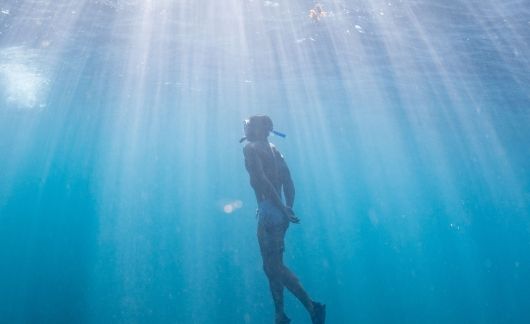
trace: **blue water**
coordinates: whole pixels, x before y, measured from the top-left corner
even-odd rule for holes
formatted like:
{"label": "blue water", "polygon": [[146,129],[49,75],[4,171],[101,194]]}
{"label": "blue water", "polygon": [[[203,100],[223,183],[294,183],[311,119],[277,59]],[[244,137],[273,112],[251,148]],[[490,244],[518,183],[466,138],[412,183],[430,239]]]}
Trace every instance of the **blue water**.
{"label": "blue water", "polygon": [[[0,323],[272,323],[273,307],[256,240],[255,202],[244,166],[241,144],[243,118],[256,113],[267,113],[287,138],[271,137],[290,166],[297,192],[294,208],[302,223],[291,226],[287,234],[285,259],[315,300],[328,304],[328,323],[529,323],[530,317],[530,6],[526,0],[374,1],[320,1],[327,15],[316,21],[307,16],[315,2],[299,0],[160,1],[120,0],[3,0],[0,4]],[[288,293],[285,306],[294,323],[309,323],[303,307]]]}

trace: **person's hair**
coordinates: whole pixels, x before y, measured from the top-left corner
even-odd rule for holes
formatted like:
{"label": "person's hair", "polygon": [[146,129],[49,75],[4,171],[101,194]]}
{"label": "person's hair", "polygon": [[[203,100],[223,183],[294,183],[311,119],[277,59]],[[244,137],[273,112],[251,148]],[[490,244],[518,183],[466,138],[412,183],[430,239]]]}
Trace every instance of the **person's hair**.
{"label": "person's hair", "polygon": [[251,141],[256,140],[262,140],[267,138],[273,129],[273,123],[270,117],[266,115],[255,115],[248,118],[248,123],[246,127],[246,133],[247,139]]}

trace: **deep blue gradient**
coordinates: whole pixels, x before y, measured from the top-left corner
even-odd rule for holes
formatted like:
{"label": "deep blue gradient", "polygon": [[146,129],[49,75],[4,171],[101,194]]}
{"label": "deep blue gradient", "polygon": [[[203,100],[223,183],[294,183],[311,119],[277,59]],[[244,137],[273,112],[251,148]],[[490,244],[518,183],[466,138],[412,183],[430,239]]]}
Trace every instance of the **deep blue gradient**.
{"label": "deep blue gradient", "polygon": [[[267,113],[287,138],[271,137],[289,163],[297,191],[294,209],[302,223],[291,226],[287,234],[285,260],[315,299],[328,304],[328,323],[529,323],[530,315],[530,3],[520,0],[321,1],[327,16],[316,22],[307,16],[314,1],[99,0],[5,0],[0,5],[0,323],[272,323],[273,308],[256,241],[255,201],[242,160],[242,120],[252,114]],[[285,304],[294,324],[310,322],[302,306],[289,294]]]}

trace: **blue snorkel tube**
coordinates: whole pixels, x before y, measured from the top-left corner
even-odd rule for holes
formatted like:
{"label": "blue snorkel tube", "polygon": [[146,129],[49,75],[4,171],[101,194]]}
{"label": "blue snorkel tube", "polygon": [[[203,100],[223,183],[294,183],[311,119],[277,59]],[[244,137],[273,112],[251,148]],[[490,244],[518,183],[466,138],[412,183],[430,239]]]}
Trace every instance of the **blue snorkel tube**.
{"label": "blue snorkel tube", "polygon": [[283,133],[273,130],[271,131],[274,135],[284,138],[286,138],[287,135]]}

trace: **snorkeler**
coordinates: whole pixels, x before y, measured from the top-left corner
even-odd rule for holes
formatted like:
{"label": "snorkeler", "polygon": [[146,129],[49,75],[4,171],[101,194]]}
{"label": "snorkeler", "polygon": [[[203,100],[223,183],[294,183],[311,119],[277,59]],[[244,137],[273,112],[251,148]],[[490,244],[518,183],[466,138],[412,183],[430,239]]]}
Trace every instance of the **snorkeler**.
{"label": "snorkeler", "polygon": [[[302,303],[310,315],[312,323],[321,324],[325,323],[325,305],[312,300],[295,275],[283,264],[284,240],[285,234],[290,222],[297,224],[301,221],[296,217],[292,209],[294,201],[295,189],[288,167],[282,155],[273,144],[269,143],[268,136],[272,132],[284,137],[286,135],[273,131],[273,121],[266,115],[255,115],[246,120],[244,126],[245,136],[241,141],[248,140],[244,148],[245,166],[250,176],[250,183],[255,192],[258,205],[258,224],[257,235],[263,262],[263,267],[269,283],[275,308],[275,324],[285,324],[290,322],[284,311],[283,291],[285,286]],[[281,194],[282,189],[286,200],[284,205]]]}
{"label": "snorkeler", "polygon": [[327,16],[329,14],[325,11],[324,11],[321,5],[318,4],[313,7],[313,8],[309,10],[309,17],[313,19],[313,20],[317,22],[318,21],[322,18]]}

